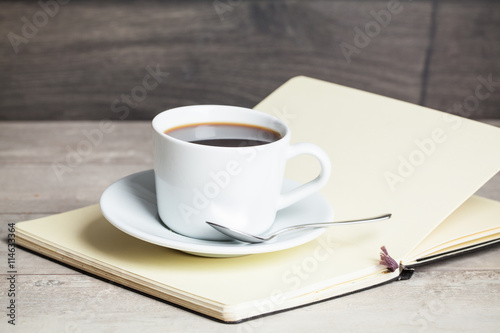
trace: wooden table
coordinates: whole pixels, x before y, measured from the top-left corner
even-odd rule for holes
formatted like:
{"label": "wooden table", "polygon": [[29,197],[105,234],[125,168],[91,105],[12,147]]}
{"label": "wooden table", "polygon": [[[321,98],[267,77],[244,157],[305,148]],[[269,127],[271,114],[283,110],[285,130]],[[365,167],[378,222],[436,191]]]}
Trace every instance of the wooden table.
{"label": "wooden table", "polygon": [[[20,332],[135,332],[139,331],[158,332],[182,331],[199,332],[320,332],[343,331],[377,332],[382,331],[415,332],[428,331],[472,331],[491,332],[500,330],[500,245],[419,268],[410,280],[397,282],[344,297],[236,325],[225,325],[73,269],[18,248],[15,252],[16,329]],[[14,327],[7,323],[7,244],[8,223],[32,219],[97,203],[103,190],[114,181],[131,173],[152,168],[151,130],[149,121],[114,121],[110,129],[94,139],[92,145],[81,143],[90,140],[86,137],[103,124],[95,121],[79,122],[0,122],[0,205],[1,239],[0,256],[2,263],[0,294],[1,331],[14,331]],[[500,173],[479,191],[480,195],[500,200]],[[86,145],[88,152],[76,158],[74,153]],[[53,167],[58,163],[69,165],[67,169],[56,171]],[[489,122],[500,127],[499,119]]]}

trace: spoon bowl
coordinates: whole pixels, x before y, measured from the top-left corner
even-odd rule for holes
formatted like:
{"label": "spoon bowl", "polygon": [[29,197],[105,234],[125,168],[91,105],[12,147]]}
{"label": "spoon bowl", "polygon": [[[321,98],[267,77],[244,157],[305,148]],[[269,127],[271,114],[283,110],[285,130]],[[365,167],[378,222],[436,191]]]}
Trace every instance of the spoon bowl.
{"label": "spoon bowl", "polygon": [[392,214],[386,214],[369,218],[353,220],[343,221],[336,221],[317,223],[302,224],[281,229],[271,234],[256,236],[258,235],[253,235],[240,230],[233,229],[213,222],[207,221],[210,226],[229,237],[242,242],[251,243],[260,243],[268,241],[281,234],[290,231],[302,229],[319,228],[328,227],[334,225],[356,224],[380,221],[391,218]]}

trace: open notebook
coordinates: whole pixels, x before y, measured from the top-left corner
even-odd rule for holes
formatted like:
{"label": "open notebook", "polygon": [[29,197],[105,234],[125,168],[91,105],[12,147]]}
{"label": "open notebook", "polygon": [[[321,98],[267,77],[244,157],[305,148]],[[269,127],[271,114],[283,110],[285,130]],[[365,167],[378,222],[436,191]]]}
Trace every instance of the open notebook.
{"label": "open notebook", "polygon": [[[279,116],[291,126],[293,142],[308,141],[320,145],[328,152],[332,161],[332,178],[322,192],[334,209],[337,221],[391,212],[394,217],[382,223],[332,227],[318,238],[301,246],[282,251],[231,258],[206,258],[191,255],[145,242],[123,233],[106,221],[97,205],[39,219],[15,224],[17,244],[110,280],[225,322],[234,322],[304,305],[346,294],[400,278],[406,268],[500,241],[500,202],[472,195],[500,170],[500,129],[484,124],[392,99],[305,77],[296,77],[283,85],[258,105],[255,109]],[[317,173],[306,156],[288,162],[287,177],[304,183]],[[392,272],[379,263],[380,246],[385,246],[400,268]]]}

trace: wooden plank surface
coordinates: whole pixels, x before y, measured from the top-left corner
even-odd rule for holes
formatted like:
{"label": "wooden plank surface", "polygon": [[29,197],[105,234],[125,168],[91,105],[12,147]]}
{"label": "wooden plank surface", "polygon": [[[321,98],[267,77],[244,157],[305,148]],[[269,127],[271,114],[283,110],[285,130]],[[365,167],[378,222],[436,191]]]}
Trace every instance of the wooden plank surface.
{"label": "wooden plank surface", "polygon": [[[0,30],[5,37],[0,46],[0,120],[93,119],[150,119],[157,113],[172,107],[190,104],[228,104],[252,107],[294,75],[304,75],[326,80],[415,103],[420,102],[422,89],[422,74],[425,68],[431,23],[432,1],[402,2],[396,13],[386,18],[382,26],[376,22],[371,12],[387,11],[388,1],[191,1],[149,1],[73,2],[60,6],[57,13],[38,28],[36,34],[22,42],[12,33],[23,38],[24,18],[29,21],[43,9],[34,1],[0,1]],[[157,82],[148,77],[152,70],[161,72]],[[213,4],[227,4],[224,11]],[[370,37],[366,35],[366,28],[373,29]]]}
{"label": "wooden plank surface", "polygon": [[[139,331],[158,332],[275,332],[283,330],[290,332],[359,332],[421,332],[425,331],[484,332],[495,332],[498,328],[498,295],[492,294],[489,290],[499,291],[500,272],[462,271],[462,278],[457,278],[457,272],[435,272],[415,275],[411,280],[394,283],[338,299],[235,325],[225,325],[127,290],[85,275],[31,275],[21,276],[18,282],[19,293],[19,321],[16,328],[23,332],[135,332]],[[74,299],[76,294],[79,301],[67,302]],[[5,327],[3,321],[0,326]]]}
{"label": "wooden plank surface", "polygon": [[[500,327],[500,245],[480,251],[417,268],[411,280],[396,282],[348,296],[236,325],[221,324],[157,300],[93,277],[21,249],[16,249],[16,260],[18,272],[16,276],[17,332],[85,332],[89,331],[134,332],[145,330],[152,332],[274,332],[278,331],[297,332],[311,331],[324,332],[338,331],[381,332],[391,331],[406,332],[441,331],[496,332]],[[54,160],[63,161],[68,153],[67,147],[77,149],[80,142],[88,140],[82,133],[99,127],[99,122],[0,122],[0,236],[1,280],[7,279],[7,223],[32,219],[98,202],[101,191],[117,179],[130,173],[152,168],[150,122],[125,122],[117,121],[112,123],[113,127],[84,159],[59,181],[51,166]],[[479,191],[481,195],[500,200],[500,178],[499,174]],[[0,303],[4,309],[7,301],[7,284],[3,282],[0,286]],[[2,331],[15,331],[4,317],[0,325]],[[500,120],[491,120],[491,124],[500,126]],[[66,140],[60,139],[62,132]]]}
{"label": "wooden plank surface", "polygon": [[[252,107],[289,78],[298,75],[306,75],[473,118],[500,118],[500,64],[500,3],[488,0],[472,1],[402,1],[388,13],[389,1],[267,1],[263,0],[229,1],[146,1],[73,2],[43,9],[39,3],[31,1],[0,1],[0,32],[5,37],[0,45],[0,120],[74,119],[151,119],[156,113],[172,107],[190,104],[229,104]],[[485,99],[474,101],[479,75],[494,83]],[[151,72],[156,72],[156,81],[150,77]]]}
{"label": "wooden plank surface", "polygon": [[498,2],[481,2],[468,1],[457,3],[453,3],[437,1],[436,12],[436,23],[434,29],[429,66],[429,75],[424,104],[432,108],[450,112],[471,118],[500,118],[500,7]]}

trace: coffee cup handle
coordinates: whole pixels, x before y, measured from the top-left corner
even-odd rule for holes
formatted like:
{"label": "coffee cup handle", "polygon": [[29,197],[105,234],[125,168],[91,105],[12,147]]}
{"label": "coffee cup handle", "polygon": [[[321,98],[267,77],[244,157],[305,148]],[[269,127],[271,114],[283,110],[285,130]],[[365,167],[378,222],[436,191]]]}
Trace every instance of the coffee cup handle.
{"label": "coffee cup handle", "polygon": [[314,156],[319,161],[321,168],[319,175],[314,179],[307,183],[303,184],[296,188],[286,193],[280,195],[277,206],[278,210],[289,206],[320,190],[328,182],[331,172],[331,165],[330,160],[325,151],[315,144],[309,143],[297,143],[288,147],[287,160],[288,160],[299,155],[306,154]]}

